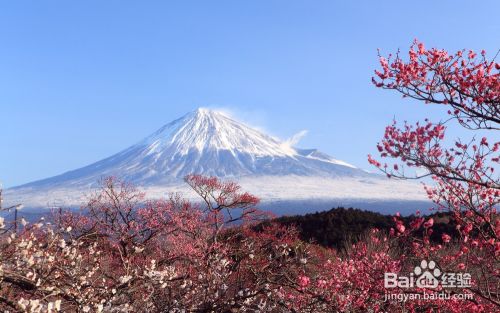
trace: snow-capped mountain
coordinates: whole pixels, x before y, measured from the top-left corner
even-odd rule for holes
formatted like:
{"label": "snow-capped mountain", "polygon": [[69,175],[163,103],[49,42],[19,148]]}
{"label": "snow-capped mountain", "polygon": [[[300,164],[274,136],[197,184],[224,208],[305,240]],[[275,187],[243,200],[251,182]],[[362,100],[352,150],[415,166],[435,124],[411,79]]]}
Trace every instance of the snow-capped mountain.
{"label": "snow-capped mountain", "polygon": [[35,187],[95,184],[103,176],[118,176],[139,185],[155,185],[174,182],[191,173],[229,177],[239,177],[251,175],[292,175],[334,177],[343,176],[367,176],[365,172],[316,150],[304,150],[293,148],[284,141],[279,140],[234,120],[221,112],[200,108],[164,126],[154,133],[136,144],[110,157],[85,167],[65,173],[61,175],[27,184],[20,187]]}
{"label": "snow-capped mountain", "polygon": [[110,157],[87,166],[52,177],[9,189],[5,195],[31,206],[42,205],[53,202],[77,204],[83,194],[105,176],[117,176],[144,188],[154,195],[178,189],[183,191],[183,176],[193,173],[234,179],[242,183],[243,187],[267,199],[314,198],[406,198],[413,193],[412,189],[404,189],[398,196],[397,189],[402,190],[402,184],[396,184],[378,175],[370,174],[347,163],[336,159],[315,149],[299,149],[292,146],[292,141],[282,141],[235,120],[223,113],[217,111],[201,108],[167,124],[149,136],[132,146]]}

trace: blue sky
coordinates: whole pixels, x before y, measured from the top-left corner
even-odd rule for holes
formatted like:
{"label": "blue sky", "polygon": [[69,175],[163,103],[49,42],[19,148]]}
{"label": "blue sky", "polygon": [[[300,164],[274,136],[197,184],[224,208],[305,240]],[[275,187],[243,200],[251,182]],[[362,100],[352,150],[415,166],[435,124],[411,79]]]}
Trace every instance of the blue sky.
{"label": "blue sky", "polygon": [[[129,146],[168,122],[198,107],[227,108],[250,124],[258,126],[283,139],[305,129],[309,131],[298,146],[316,148],[361,167],[367,168],[366,155],[371,153],[392,118],[414,121],[428,117],[439,119],[443,117],[443,108],[402,100],[398,94],[373,88],[370,79],[377,64],[377,47],[387,53],[407,48],[416,37],[427,45],[452,50],[463,48],[486,49],[492,56],[500,47],[500,24],[496,16],[500,9],[500,2],[495,0],[472,3],[468,1],[319,1],[99,1],[4,1],[0,3],[0,178],[7,187],[50,176],[94,162]],[[451,136],[463,135],[461,130],[452,130]]]}

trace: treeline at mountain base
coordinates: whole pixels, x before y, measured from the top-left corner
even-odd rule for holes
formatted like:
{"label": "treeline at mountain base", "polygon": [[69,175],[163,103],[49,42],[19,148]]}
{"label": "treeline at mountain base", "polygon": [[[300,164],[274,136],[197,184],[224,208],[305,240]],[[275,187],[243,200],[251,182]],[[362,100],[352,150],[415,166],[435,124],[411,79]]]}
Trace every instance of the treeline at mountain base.
{"label": "treeline at mountain base", "polygon": [[[297,231],[301,240],[337,250],[345,249],[349,245],[365,239],[367,232],[372,229],[376,229],[385,234],[389,234],[391,230],[395,228],[394,217],[370,211],[368,211],[352,208],[347,208],[339,207],[331,210],[301,215],[279,217],[268,222],[263,222],[260,227],[274,223],[284,226],[293,226]],[[455,239],[459,238],[459,234],[457,230],[457,225],[448,212],[438,212],[430,214],[426,214],[426,218],[430,218],[434,221],[433,230],[429,236],[430,241],[436,243],[440,243],[444,234],[449,235]],[[400,218],[405,224],[409,224],[422,217],[418,215],[412,215]],[[424,237],[425,233],[423,229],[415,231],[415,236]]]}

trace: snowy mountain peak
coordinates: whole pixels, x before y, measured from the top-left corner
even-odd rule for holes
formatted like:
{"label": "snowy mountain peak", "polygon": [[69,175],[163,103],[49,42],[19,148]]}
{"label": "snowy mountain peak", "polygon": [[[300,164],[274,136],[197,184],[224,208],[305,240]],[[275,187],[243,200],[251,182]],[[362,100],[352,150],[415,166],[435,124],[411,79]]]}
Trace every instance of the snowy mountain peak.
{"label": "snowy mountain peak", "polygon": [[140,142],[110,157],[85,167],[50,178],[28,184],[20,187],[41,187],[93,185],[103,176],[118,176],[138,185],[161,185],[166,183],[179,182],[185,175],[194,173],[224,177],[263,176],[263,175],[280,176],[290,175],[330,177],[365,177],[369,174],[347,163],[335,159],[326,154],[313,149],[298,149],[291,146],[299,139],[282,141],[235,120],[223,112],[201,108],[167,124]]}
{"label": "snowy mountain peak", "polygon": [[296,151],[285,143],[234,120],[227,115],[221,112],[204,108],[200,108],[172,122],[163,127],[138,145],[150,145],[150,153],[161,153],[167,147],[172,147],[176,150],[176,154],[180,156],[186,155],[195,150],[202,154],[205,151],[230,151],[233,155],[236,153],[248,153],[257,156],[292,156],[296,154]]}

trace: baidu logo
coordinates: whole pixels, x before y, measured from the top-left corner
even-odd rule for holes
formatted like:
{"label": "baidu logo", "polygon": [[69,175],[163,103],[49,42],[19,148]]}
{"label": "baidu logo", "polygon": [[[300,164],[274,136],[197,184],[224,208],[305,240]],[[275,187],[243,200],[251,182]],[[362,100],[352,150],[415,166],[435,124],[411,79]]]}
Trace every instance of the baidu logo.
{"label": "baidu logo", "polygon": [[420,288],[435,289],[440,285],[444,288],[457,288],[455,287],[463,288],[470,287],[471,275],[468,273],[444,273],[438,268],[436,263],[433,261],[422,260],[408,276],[400,276],[395,273],[384,273],[384,288],[411,288],[415,287]]}
{"label": "baidu logo", "polygon": [[[471,273],[465,273],[443,272],[433,260],[421,260],[421,262],[417,265],[409,275],[399,275],[395,273],[384,273],[384,286],[387,290],[384,296],[384,301],[397,301],[404,302],[414,300],[448,300],[452,299],[473,300],[473,294],[469,292],[457,293],[459,292],[450,292],[443,288],[467,288],[471,287]],[[424,292],[404,292],[399,289],[406,289],[408,288],[422,288]]]}

